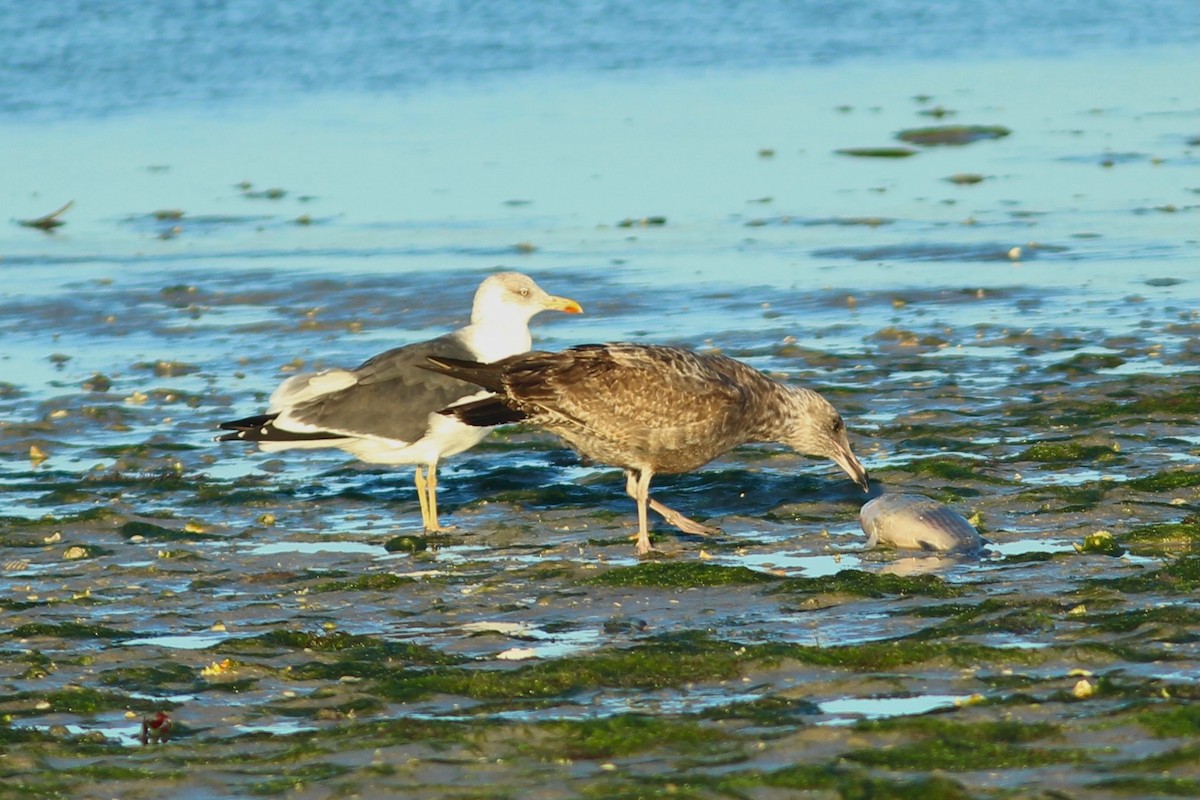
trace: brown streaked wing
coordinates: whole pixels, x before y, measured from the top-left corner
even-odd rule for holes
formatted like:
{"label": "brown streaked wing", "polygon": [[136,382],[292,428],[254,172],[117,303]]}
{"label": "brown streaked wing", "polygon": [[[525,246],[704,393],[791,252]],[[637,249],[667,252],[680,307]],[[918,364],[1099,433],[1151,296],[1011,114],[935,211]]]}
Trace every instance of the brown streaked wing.
{"label": "brown streaked wing", "polygon": [[511,375],[510,392],[520,401],[566,417],[589,429],[603,428],[606,438],[624,439],[637,446],[672,446],[675,442],[694,441],[722,428],[729,414],[739,411],[745,399],[742,388],[691,352],[661,346],[603,345],[576,348],[538,358],[538,363]]}

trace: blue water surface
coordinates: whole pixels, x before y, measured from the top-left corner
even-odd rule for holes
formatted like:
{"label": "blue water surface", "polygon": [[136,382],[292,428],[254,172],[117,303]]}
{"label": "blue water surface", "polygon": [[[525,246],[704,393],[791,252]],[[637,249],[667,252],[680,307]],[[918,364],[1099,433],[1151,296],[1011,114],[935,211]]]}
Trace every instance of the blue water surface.
{"label": "blue water surface", "polygon": [[898,60],[1067,55],[1085,50],[1176,45],[1200,40],[1200,12],[1191,0],[1140,2],[1081,0],[1048,3],[1031,0],[850,1],[804,0],[663,0],[656,2],[577,0],[548,3],[507,0],[484,2],[377,2],[331,3],[314,0],[239,0],[235,2],[89,2],[82,0],[37,3],[1,0],[0,13],[0,116],[102,115],[141,108],[340,91],[396,93],[440,83],[490,81],[514,75],[607,72],[651,69],[688,70],[805,66],[859,60]]}

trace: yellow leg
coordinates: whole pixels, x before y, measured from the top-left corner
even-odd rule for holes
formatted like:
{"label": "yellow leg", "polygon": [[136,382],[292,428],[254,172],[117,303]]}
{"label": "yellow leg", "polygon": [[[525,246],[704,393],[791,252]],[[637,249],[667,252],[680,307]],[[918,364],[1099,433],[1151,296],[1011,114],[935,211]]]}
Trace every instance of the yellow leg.
{"label": "yellow leg", "polygon": [[444,530],[439,524],[436,493],[437,481],[436,465],[431,465],[428,470],[427,490],[428,496],[429,519],[425,526],[427,530],[433,532],[439,532]]}
{"label": "yellow leg", "polygon": [[437,464],[428,465],[427,476],[419,490],[422,496],[423,520],[425,531],[433,533],[438,533],[454,530],[454,526],[448,526],[444,527],[440,525],[437,501]]}
{"label": "yellow leg", "polygon": [[423,528],[430,531],[430,511],[427,492],[427,482],[420,466],[415,467],[415,483],[421,510]]}

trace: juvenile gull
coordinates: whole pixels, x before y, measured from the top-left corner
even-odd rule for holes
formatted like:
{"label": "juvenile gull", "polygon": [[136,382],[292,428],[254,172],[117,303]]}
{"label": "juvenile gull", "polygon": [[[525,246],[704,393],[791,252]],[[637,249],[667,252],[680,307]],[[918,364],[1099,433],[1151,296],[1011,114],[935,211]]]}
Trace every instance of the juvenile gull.
{"label": "juvenile gull", "polygon": [[471,425],[490,426],[524,420],[557,434],[587,459],[625,469],[628,494],[637,501],[638,521],[637,553],[649,553],[647,506],[684,532],[702,534],[716,532],[649,498],[649,486],[654,473],[681,473],[696,469],[732,448],[750,442],[779,442],[801,453],[831,458],[865,491],[868,486],[867,473],[851,451],[843,419],[828,401],[811,389],[783,385],[746,364],[718,354],[700,354],[674,347],[618,343],[581,345],[556,353],[535,351],[486,364],[440,355],[429,358],[429,368],[476,384],[497,394],[457,405],[441,412]]}
{"label": "juvenile gull", "polygon": [[444,530],[439,523],[436,496],[438,460],[471,448],[486,436],[490,429],[472,426],[436,413],[463,401],[486,396],[476,385],[420,368],[430,356],[488,362],[528,351],[531,346],[530,319],[540,311],[550,309],[579,314],[581,307],[574,300],[549,295],[525,274],[504,271],[487,277],[475,293],[470,324],[447,335],[383,352],[353,369],[335,369],[293,376],[282,383],[271,395],[266,413],[220,424],[220,428],[234,432],[217,437],[219,441],[240,440],[254,442],[264,451],[337,447],[368,463],[415,465],[415,481],[425,530],[433,532]]}

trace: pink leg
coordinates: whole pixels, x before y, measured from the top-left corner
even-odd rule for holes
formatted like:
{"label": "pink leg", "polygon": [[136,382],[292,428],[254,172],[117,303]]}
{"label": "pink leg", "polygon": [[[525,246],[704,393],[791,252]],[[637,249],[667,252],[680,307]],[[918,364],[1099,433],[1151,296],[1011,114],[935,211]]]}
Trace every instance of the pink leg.
{"label": "pink leg", "polygon": [[644,470],[635,478],[632,472],[628,472],[627,491],[636,501],[639,528],[636,545],[637,556],[645,556],[650,552],[651,548],[648,529],[648,519],[647,504],[649,493],[649,485],[653,473],[648,470]]}
{"label": "pink leg", "polygon": [[[688,534],[709,536],[720,534],[720,530],[695,521],[649,497],[647,481],[647,499],[648,507],[663,517],[665,521]],[[628,472],[626,492],[630,496],[637,500],[637,480],[633,472]]]}

